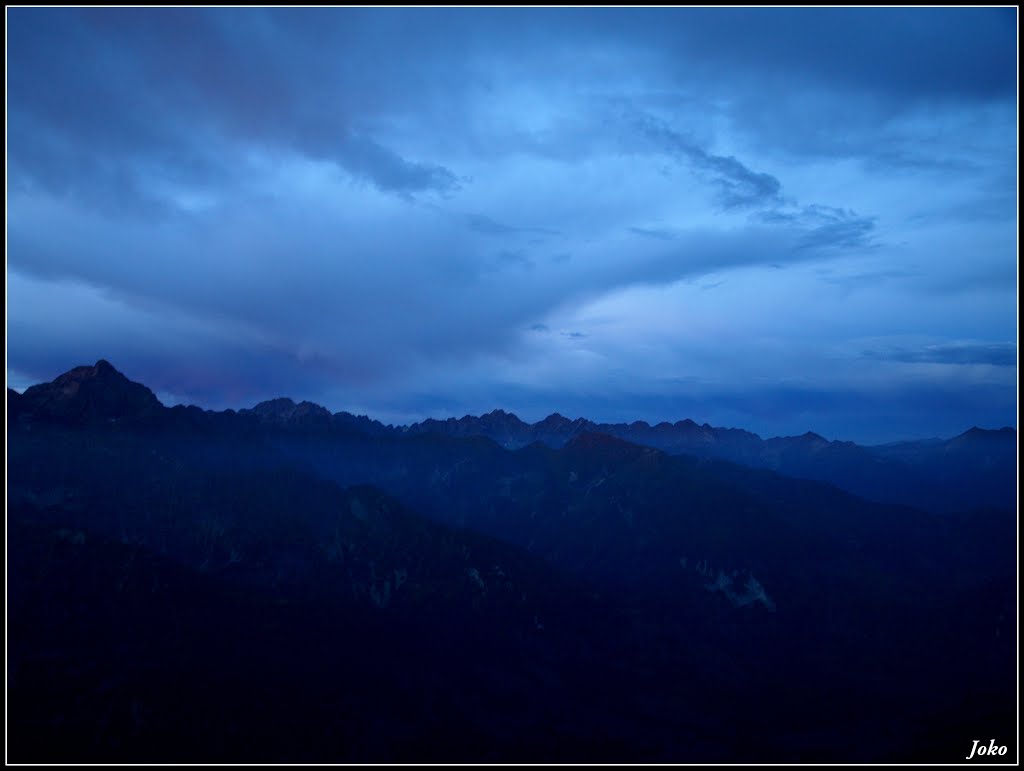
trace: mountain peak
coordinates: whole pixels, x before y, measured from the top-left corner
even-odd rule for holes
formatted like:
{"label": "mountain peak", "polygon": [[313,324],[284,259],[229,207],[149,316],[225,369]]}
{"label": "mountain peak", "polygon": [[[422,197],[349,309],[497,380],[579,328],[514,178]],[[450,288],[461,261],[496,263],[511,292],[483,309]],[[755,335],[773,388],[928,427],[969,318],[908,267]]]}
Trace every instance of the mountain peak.
{"label": "mountain peak", "polygon": [[56,378],[53,383],[62,383],[79,382],[90,379],[107,379],[127,381],[126,377],[105,359],[100,359],[92,366],[84,365],[73,368]]}
{"label": "mountain peak", "polygon": [[480,416],[479,420],[488,423],[496,423],[514,426],[526,425],[514,413],[508,412],[501,409],[495,409],[490,412]]}
{"label": "mountain peak", "polygon": [[259,414],[275,414],[287,410],[293,410],[296,405],[294,401],[287,397],[278,397],[260,402],[252,408],[252,412]]}
{"label": "mountain peak", "polygon": [[559,413],[556,412],[549,415],[537,424],[546,428],[553,428],[571,425],[571,421]]}
{"label": "mountain peak", "polygon": [[486,414],[480,417],[485,417],[489,416],[491,417],[518,418],[514,413],[508,412],[500,408],[497,408]]}
{"label": "mountain peak", "polygon": [[27,389],[22,396],[25,411],[43,417],[77,422],[103,419],[115,421],[125,418],[144,418],[153,416],[162,409],[162,405],[150,389],[129,379],[106,360],[101,358],[96,364],[76,367],[62,374],[49,383],[38,384]]}
{"label": "mountain peak", "polygon": [[291,399],[286,397],[280,397],[258,403],[250,410],[241,410],[240,412],[254,415],[260,422],[281,425],[319,423],[331,420],[332,416],[328,410],[320,405],[307,401],[303,401],[297,404]]}
{"label": "mountain peak", "polygon": [[986,429],[974,426],[956,437],[951,441],[962,440],[975,440],[1012,439],[1016,439],[1016,429],[1008,426],[997,429]]}

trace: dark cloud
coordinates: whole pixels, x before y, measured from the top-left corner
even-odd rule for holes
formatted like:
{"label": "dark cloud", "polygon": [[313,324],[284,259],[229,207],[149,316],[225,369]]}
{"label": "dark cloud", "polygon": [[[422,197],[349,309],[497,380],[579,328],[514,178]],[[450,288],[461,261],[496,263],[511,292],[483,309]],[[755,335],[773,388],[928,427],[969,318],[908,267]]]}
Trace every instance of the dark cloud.
{"label": "dark cloud", "polygon": [[451,171],[439,165],[410,162],[371,139],[363,136],[350,136],[338,141],[336,159],[341,166],[356,177],[365,178],[386,192],[409,193],[432,191],[447,193],[457,190],[460,186],[456,177]]}
{"label": "dark cloud", "polygon": [[[458,176],[441,164],[407,158],[373,137],[355,116],[369,95],[345,86],[357,73],[334,79],[304,47],[307,41],[273,25],[270,16],[258,10],[212,11],[193,9],[80,9],[62,12],[46,9],[20,9],[12,18],[19,32],[12,40],[8,58],[17,64],[9,77],[10,99],[16,106],[9,152],[18,177],[59,190],[68,186],[116,197],[118,204],[147,194],[138,188],[156,168],[191,182],[217,183],[230,173],[216,146],[238,141],[268,144],[332,161],[354,177],[367,181],[384,191],[405,195],[426,192],[450,193],[460,187]],[[344,28],[331,23],[340,44],[347,40]]]}
{"label": "dark cloud", "polygon": [[910,363],[929,363],[963,365],[982,364],[1003,367],[1015,367],[1017,363],[1017,348],[1015,343],[947,343],[927,346],[918,349],[898,348],[864,351],[865,358]]}
{"label": "dark cloud", "polygon": [[813,227],[801,239],[800,248],[808,248],[825,247],[847,249],[860,249],[874,246],[872,237],[875,227],[875,218],[855,217],[835,221]]}
{"label": "dark cloud", "polygon": [[820,205],[810,205],[795,209],[773,209],[759,212],[757,218],[763,222],[800,228],[803,232],[798,249],[814,248],[862,249],[874,246],[873,235],[877,218],[861,216],[850,210]]}
{"label": "dark cloud", "polygon": [[640,115],[633,118],[638,132],[649,142],[691,166],[697,173],[707,177],[710,183],[717,188],[719,202],[725,209],[766,205],[780,201],[781,184],[778,179],[767,173],[753,171],[734,157],[717,155],[710,153],[664,123],[649,115]]}
{"label": "dark cloud", "polygon": [[532,270],[535,266],[535,262],[522,251],[505,250],[497,254],[495,261],[495,265],[498,270],[509,269]]}
{"label": "dark cloud", "polygon": [[885,270],[862,271],[855,273],[836,274],[830,271],[822,271],[821,280],[845,290],[866,289],[883,287],[887,282],[912,279],[920,275],[919,271],[904,269],[889,269]]}
{"label": "dark cloud", "polygon": [[481,234],[496,236],[505,236],[517,234],[527,234],[551,236],[559,235],[558,231],[543,228],[529,227],[519,227],[507,225],[481,214],[465,214],[465,219],[470,229]]}
{"label": "dark cloud", "polygon": [[[162,392],[221,407],[277,394],[405,414],[429,388],[451,390],[444,404],[465,403],[474,392],[491,409],[553,349],[581,392],[602,391],[607,367],[621,366],[606,340],[646,340],[659,323],[637,297],[692,287],[679,303],[715,299],[676,330],[704,329],[713,339],[733,319],[759,313],[747,361],[773,362],[780,339],[792,346],[820,330],[841,349],[858,328],[880,317],[936,341],[928,359],[905,352],[891,363],[986,356],[952,350],[963,339],[1013,339],[1016,274],[1016,12],[1009,9],[389,9],[11,8],[7,14],[9,372],[44,380],[75,364],[105,358]],[[770,379],[752,384],[738,361],[722,361],[719,380],[795,419]],[[632,364],[636,384],[655,383],[666,363],[681,371],[691,364],[681,353],[671,362]],[[625,298],[615,319],[572,317],[607,298]],[[810,321],[799,315],[819,291],[835,302]],[[642,407],[624,392],[607,413]],[[816,377],[831,370],[827,357],[806,364]],[[565,343],[573,335],[589,335],[586,346]]]}
{"label": "dark cloud", "polygon": [[890,9],[880,8],[752,9],[708,10],[693,14],[686,36],[686,50],[697,54],[709,69],[717,65],[740,67],[752,73],[774,72],[829,83],[835,89],[853,88],[888,93],[899,99],[987,99],[1011,94],[1015,90],[1013,44],[1016,38],[1016,12],[1009,8],[956,9],[952,8]]}
{"label": "dark cloud", "polygon": [[665,241],[670,241],[676,238],[676,233],[670,230],[661,228],[650,228],[630,227],[627,231],[640,236]]}
{"label": "dark cloud", "polygon": [[690,154],[692,160],[698,168],[706,169],[716,175],[715,182],[720,189],[720,198],[726,208],[749,206],[757,204],[764,204],[778,199],[781,188],[779,180],[767,173],[752,171],[732,156],[727,157],[711,155],[698,149],[693,149]]}

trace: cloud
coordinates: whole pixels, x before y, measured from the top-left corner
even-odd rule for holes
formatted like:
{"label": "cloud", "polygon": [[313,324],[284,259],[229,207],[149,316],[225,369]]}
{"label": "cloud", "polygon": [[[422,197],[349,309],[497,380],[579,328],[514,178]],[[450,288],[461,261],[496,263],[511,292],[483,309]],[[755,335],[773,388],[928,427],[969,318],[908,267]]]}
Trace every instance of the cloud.
{"label": "cloud", "polygon": [[640,114],[632,119],[639,133],[647,140],[682,161],[687,163],[699,174],[706,177],[717,190],[717,196],[721,205],[727,209],[766,205],[780,200],[781,184],[778,179],[767,173],[754,171],[732,156],[723,156],[710,153],[653,116]]}
{"label": "cloud", "polygon": [[381,190],[405,196],[428,192],[448,194],[460,188],[458,176],[442,164],[410,159],[375,136],[361,123],[354,91],[346,91],[302,49],[304,42],[259,10],[227,12],[190,9],[152,9],[143,12],[85,9],[57,13],[21,8],[13,17],[19,33],[11,40],[11,94],[14,104],[10,149],[18,179],[58,190],[70,186],[86,195],[112,195],[120,207],[127,200],[145,198],[147,178],[156,170],[195,184],[220,184],[233,173],[217,149],[239,141],[296,150],[312,158],[329,159],[355,178],[367,181]]}
{"label": "cloud", "polygon": [[878,351],[870,350],[863,353],[866,358],[908,363],[925,363],[963,365],[972,365],[981,364],[1002,367],[1015,367],[1017,363],[1017,348],[1015,343],[947,343],[931,345],[916,349],[893,347]]}
{"label": "cloud", "polygon": [[410,162],[366,136],[350,136],[338,141],[335,158],[344,169],[355,176],[369,180],[383,191],[404,194],[432,191],[445,194],[458,190],[460,185],[454,173],[439,165]]}
{"label": "cloud", "polygon": [[531,270],[535,267],[535,262],[527,256],[523,251],[513,250],[505,250],[498,253],[494,259],[494,265],[496,270],[506,270],[510,269]]}
{"label": "cloud", "polygon": [[[730,9],[725,12],[706,10],[694,16],[685,33],[689,50],[698,53],[708,69],[718,66],[784,74],[802,81],[810,79],[832,84],[835,90],[868,89],[890,94],[899,99],[983,99],[1013,91],[1011,43],[1015,36],[1015,13],[1010,9],[975,9],[964,14],[960,9],[884,9],[822,8],[810,10],[792,9]],[[805,68],[809,60],[815,63],[813,70]]]}
{"label": "cloud", "polygon": [[498,236],[505,236],[517,234],[527,234],[547,236],[555,236],[559,235],[558,231],[543,228],[529,227],[519,227],[507,225],[481,214],[464,214],[465,220],[471,230],[487,235]]}
{"label": "cloud", "polygon": [[863,249],[875,246],[873,235],[875,228],[875,217],[842,216],[834,218],[830,221],[811,227],[801,240],[800,248],[810,248],[823,247],[848,249]]}
{"label": "cloud", "polygon": [[911,280],[920,275],[920,271],[905,269],[896,269],[862,270],[852,273],[837,273],[828,268],[821,270],[821,280],[832,285],[840,288],[845,292],[864,289],[876,289],[894,281],[902,281]]}
{"label": "cloud", "polygon": [[677,234],[671,230],[660,228],[651,228],[629,227],[627,231],[640,236],[665,241],[670,241],[676,238]]}
{"label": "cloud", "polygon": [[796,209],[777,208],[760,212],[757,216],[759,220],[771,224],[788,225],[802,228],[804,232],[801,238],[799,248],[823,248],[862,249],[876,246],[873,240],[873,235],[877,218],[861,216],[850,210],[822,205],[808,205]]}
{"label": "cloud", "polygon": [[[74,364],[106,357],[158,390],[212,405],[276,394],[408,414],[424,395],[454,405],[477,393],[489,404],[553,357],[565,393],[600,392],[611,371],[625,371],[638,388],[660,386],[663,370],[765,393],[792,367],[820,381],[839,378],[830,350],[864,365],[849,341],[911,328],[936,347],[928,356],[956,362],[958,340],[1014,340],[1016,263],[1016,60],[1015,13],[1005,9],[332,9],[11,9],[8,13],[8,194],[9,366],[20,375],[48,378]],[[621,312],[605,325],[585,314],[604,299],[622,298]],[[653,312],[651,296],[678,291],[674,301]],[[725,334],[736,319],[751,320],[741,337]],[[876,369],[895,370],[911,361],[876,359]],[[696,351],[689,341],[699,331],[709,345]],[[817,353],[791,357],[814,338]]]}

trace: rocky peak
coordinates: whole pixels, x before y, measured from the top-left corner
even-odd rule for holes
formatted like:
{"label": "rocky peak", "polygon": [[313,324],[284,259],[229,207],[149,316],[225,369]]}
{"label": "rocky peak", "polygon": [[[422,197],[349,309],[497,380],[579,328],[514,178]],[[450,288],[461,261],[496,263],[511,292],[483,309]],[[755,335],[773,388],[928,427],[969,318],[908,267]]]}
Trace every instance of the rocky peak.
{"label": "rocky peak", "polygon": [[332,421],[332,415],[327,409],[319,405],[308,401],[304,401],[297,404],[290,398],[283,397],[261,402],[250,410],[243,410],[239,412],[252,414],[262,423],[285,426],[328,422]]}
{"label": "rocky peak", "polygon": [[482,416],[480,420],[487,420],[492,423],[511,424],[519,424],[523,422],[514,413],[510,413],[500,409],[496,409]]}
{"label": "rocky peak", "polygon": [[101,359],[95,365],[77,367],[61,375],[49,383],[39,384],[26,389],[20,400],[25,411],[37,416],[61,420],[80,421],[104,420],[114,422],[124,419],[148,418],[157,414],[164,408],[151,390],[142,384],[131,381],[108,362]]}
{"label": "rocky peak", "polygon": [[556,412],[543,419],[543,420],[537,425],[546,429],[553,429],[566,427],[571,425],[571,421],[560,414]]}
{"label": "rocky peak", "polygon": [[1005,427],[998,429],[985,429],[975,426],[953,439],[955,440],[980,440],[982,441],[996,439],[1016,439],[1016,430],[1011,427]]}

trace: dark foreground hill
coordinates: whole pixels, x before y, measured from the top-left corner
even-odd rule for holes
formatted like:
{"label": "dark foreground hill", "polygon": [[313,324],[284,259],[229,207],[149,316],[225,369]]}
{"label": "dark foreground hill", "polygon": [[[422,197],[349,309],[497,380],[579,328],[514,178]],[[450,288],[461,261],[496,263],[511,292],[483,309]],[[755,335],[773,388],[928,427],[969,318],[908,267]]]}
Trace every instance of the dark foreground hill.
{"label": "dark foreground hill", "polygon": [[102,362],[8,398],[8,758],[17,761],[372,761],[959,762],[977,739],[1008,745],[1007,761],[1015,757],[1016,619],[1015,515],[993,508],[940,516],[907,507],[869,503],[829,485],[689,455],[676,456],[593,432],[580,432],[555,449],[539,442],[511,451],[484,437],[393,431],[283,399],[236,413],[162,407],[151,393]]}

